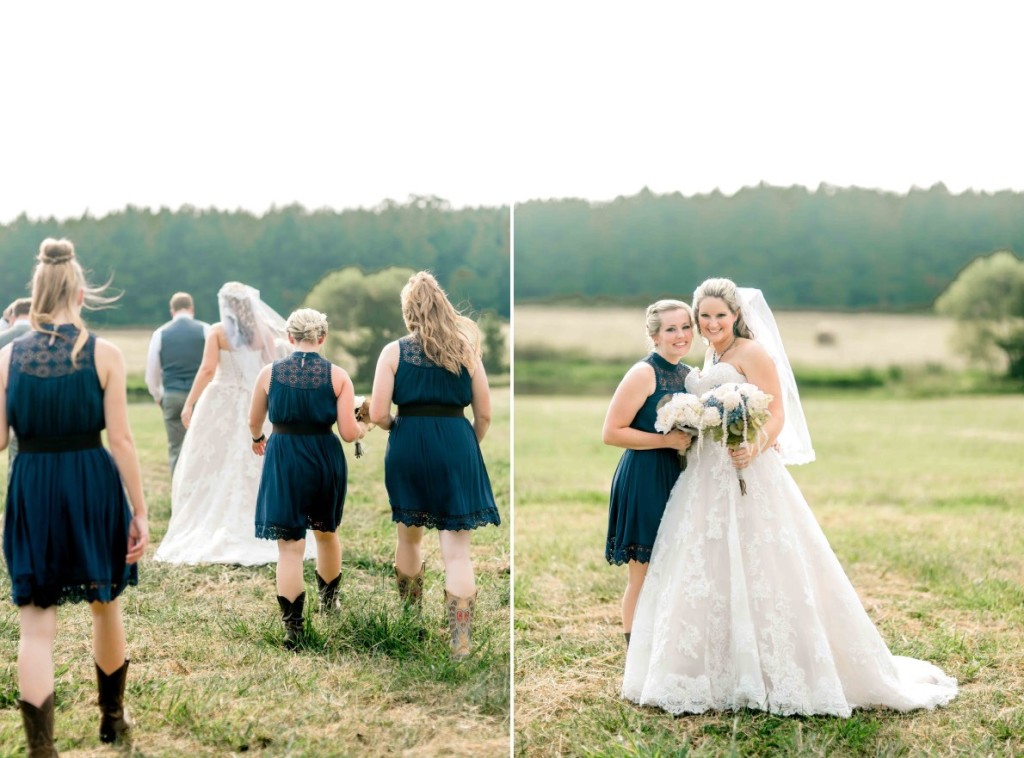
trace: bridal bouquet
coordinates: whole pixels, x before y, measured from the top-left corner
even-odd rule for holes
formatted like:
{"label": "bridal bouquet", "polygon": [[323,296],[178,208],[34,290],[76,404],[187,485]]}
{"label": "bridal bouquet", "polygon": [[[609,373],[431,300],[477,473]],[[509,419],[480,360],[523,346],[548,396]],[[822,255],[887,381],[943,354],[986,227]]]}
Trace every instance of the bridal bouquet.
{"label": "bridal bouquet", "polygon": [[[771,414],[768,407],[773,398],[750,383],[725,383],[707,392],[700,398],[705,410],[705,425],[701,428],[701,432],[729,448],[734,449],[744,444],[756,443],[764,426]],[[741,469],[736,469],[742,495],[746,495],[746,486]]]}
{"label": "bridal bouquet", "polygon": [[[656,431],[666,434],[674,429],[680,430],[697,438],[708,421],[707,411],[701,399],[695,395],[687,393],[676,393],[672,395],[667,395],[659,402],[655,426]],[[680,469],[686,469],[686,452],[678,452]]]}
{"label": "bridal bouquet", "polygon": [[[357,421],[362,422],[367,425],[367,432],[374,426],[370,420],[369,412],[370,396],[355,396],[354,400],[355,406],[355,417]],[[355,442],[355,457],[359,458],[363,456],[365,449],[360,439]]]}

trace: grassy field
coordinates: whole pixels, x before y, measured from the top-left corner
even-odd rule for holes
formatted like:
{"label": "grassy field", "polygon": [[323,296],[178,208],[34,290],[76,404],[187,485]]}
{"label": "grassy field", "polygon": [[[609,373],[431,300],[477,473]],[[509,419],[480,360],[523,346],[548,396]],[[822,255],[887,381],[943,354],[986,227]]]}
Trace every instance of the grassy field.
{"label": "grassy field", "polygon": [[[395,537],[382,479],[386,434],[374,430],[367,438],[367,456],[355,461],[348,446],[350,485],[340,536],[343,549],[342,613],[328,619],[307,611],[307,642],[297,653],[285,652],[275,596],[273,567],[173,566],[143,561],[139,587],[126,590],[123,602],[132,660],[125,700],[137,720],[133,754],[150,756],[299,755],[432,755],[503,756],[509,752],[509,572],[509,396],[507,390],[496,390],[494,424],[483,446],[504,525],[477,530],[472,540],[479,590],[474,656],[460,665],[449,661],[444,613],[442,567],[435,532],[424,541],[427,570],[423,620],[402,611],[397,598],[391,568]],[[112,750],[99,745],[95,682],[89,644],[89,612],[84,605],[61,608],[55,658],[57,665],[56,745],[63,756],[109,755]],[[131,420],[142,462],[152,531],[151,555],[165,531],[170,511],[165,435],[156,405],[132,404]],[[24,742],[16,698],[17,614],[7,602],[0,606],[0,746],[1,756],[23,755]],[[306,563],[307,600],[316,596],[313,563]],[[0,594],[9,598],[9,583],[3,571]],[[6,457],[3,453],[0,476],[6,482]]]}
{"label": "grassy field", "polygon": [[621,451],[601,445],[600,430],[608,398],[521,396],[516,398],[515,751],[518,755],[628,756],[1024,755],[1024,517],[1019,504],[1024,487],[1024,405],[1018,396],[901,401],[853,395],[809,398],[805,405],[819,461],[791,469],[865,605],[893,652],[932,660],[961,682],[961,694],[948,708],[907,714],[856,711],[852,718],[783,718],[752,712],[674,718],[656,709],[637,707],[618,698],[625,653],[618,613],[626,569],[605,564],[603,557],[610,480]]}
{"label": "grassy field", "polygon": [[[948,318],[922,314],[830,313],[812,312],[780,312],[775,315],[793,367],[859,368],[865,366],[880,368],[937,364],[956,369],[964,368],[963,358],[949,346],[954,322]],[[594,358],[627,363],[647,353],[647,345],[643,329],[643,308],[517,305],[515,317],[516,353],[536,347],[583,353]],[[704,355],[696,338],[695,345],[688,359],[700,362]],[[824,344],[818,338],[829,334],[832,343]]]}

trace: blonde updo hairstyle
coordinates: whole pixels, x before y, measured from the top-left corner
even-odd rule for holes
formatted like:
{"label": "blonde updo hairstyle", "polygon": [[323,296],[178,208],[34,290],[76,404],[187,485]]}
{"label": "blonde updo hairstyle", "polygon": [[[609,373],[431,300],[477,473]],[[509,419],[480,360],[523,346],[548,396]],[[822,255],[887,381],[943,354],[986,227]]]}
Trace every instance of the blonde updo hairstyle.
{"label": "blonde updo hairstyle", "polygon": [[428,359],[454,374],[460,374],[462,367],[473,371],[480,356],[480,333],[474,322],[457,311],[433,275],[425,270],[412,275],[400,294],[403,318],[409,331],[418,338]]}
{"label": "blonde updo hairstyle", "polygon": [[[709,297],[721,299],[733,314],[737,316],[733,329],[734,335],[754,340],[754,335],[746,324],[738,300],[737,288],[734,282],[726,278],[711,278],[706,280],[695,290],[693,298],[693,309],[695,313],[699,313],[701,301]],[[699,319],[694,326],[706,343],[708,339],[700,332]]]}
{"label": "blonde updo hairstyle", "polygon": [[72,324],[79,330],[71,352],[72,364],[77,366],[77,359],[88,338],[89,334],[76,303],[80,292],[84,293],[83,307],[93,310],[103,308],[116,300],[120,296],[108,297],[102,294],[110,283],[97,287],[89,286],[82,268],[77,260],[72,242],[66,239],[47,238],[40,245],[32,278],[32,292],[29,318],[33,329],[41,330],[54,325],[56,316],[62,312],[69,314]]}
{"label": "blonde updo hairstyle", "polygon": [[322,338],[326,337],[328,330],[328,322],[326,314],[320,312],[310,308],[302,308],[291,313],[287,320],[286,329],[288,333],[296,343],[302,342],[319,343]]}
{"label": "blonde updo hairstyle", "polygon": [[647,307],[645,317],[644,326],[649,348],[653,350],[656,344],[655,339],[661,329],[663,321],[663,314],[677,310],[682,310],[686,312],[693,327],[694,323],[694,314],[689,305],[682,301],[673,299],[663,299],[651,304]]}

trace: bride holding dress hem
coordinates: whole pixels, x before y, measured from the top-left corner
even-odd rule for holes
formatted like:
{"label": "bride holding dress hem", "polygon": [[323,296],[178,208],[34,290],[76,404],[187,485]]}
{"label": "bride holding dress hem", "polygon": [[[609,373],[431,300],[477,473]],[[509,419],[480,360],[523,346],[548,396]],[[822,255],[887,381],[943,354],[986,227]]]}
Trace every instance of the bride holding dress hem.
{"label": "bride holding dress hem", "polygon": [[[887,707],[902,711],[945,705],[957,695],[957,682],[928,662],[892,655],[868,615],[785,464],[812,462],[814,454],[793,375],[771,312],[759,290],[738,288],[728,279],[708,279],[695,291],[693,302],[698,332],[710,343],[703,369],[687,376],[687,389],[698,396],[726,382],[748,382],[773,396],[760,444],[730,450],[706,437],[690,452],[687,470],[672,489],[655,542],[646,579],[636,608],[624,676],[622,696],[638,704],[656,706],[674,714],[750,708],[780,714],[849,716],[853,708]],[[742,470],[747,494],[741,494],[736,470]]]}
{"label": "bride holding dress hem", "polygon": [[[278,558],[277,544],[255,538],[255,505],[264,459],[253,454],[248,426],[249,407],[255,381],[263,366],[290,352],[283,318],[260,299],[259,290],[238,282],[227,282],[218,292],[220,321],[209,329],[202,361],[182,411],[182,422],[188,429],[172,479],[170,522],[153,560],[181,564],[217,563],[245,565],[276,563]],[[314,539],[306,540],[306,559],[315,557]]]}

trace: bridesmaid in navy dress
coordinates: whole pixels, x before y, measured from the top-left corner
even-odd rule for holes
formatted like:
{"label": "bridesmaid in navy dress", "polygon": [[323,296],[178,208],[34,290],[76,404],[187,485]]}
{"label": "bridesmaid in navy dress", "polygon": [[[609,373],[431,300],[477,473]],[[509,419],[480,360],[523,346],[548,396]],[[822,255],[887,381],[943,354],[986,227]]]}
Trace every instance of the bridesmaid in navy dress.
{"label": "bridesmaid in navy dress", "polygon": [[[263,368],[254,386],[249,418],[253,452],[266,456],[256,501],[255,537],[277,541],[279,553],[276,577],[278,600],[285,629],[285,646],[291,649],[298,645],[303,627],[304,588],[302,566],[307,529],[313,530],[317,548],[316,573],[320,611],[334,611],[338,606],[337,595],[341,571],[341,548],[337,533],[342,517],[347,485],[347,466],[342,447],[331,428],[336,421],[343,440],[351,442],[364,436],[366,428],[355,419],[353,386],[347,372],[319,355],[328,331],[327,315],[311,309],[299,309],[289,316],[286,326],[288,340],[296,349],[291,355]],[[274,428],[268,439],[262,431],[267,414]]]}
{"label": "bridesmaid in navy dress", "polygon": [[[501,523],[479,445],[489,427],[491,414],[489,386],[477,345],[475,323],[459,315],[431,273],[421,271],[411,277],[401,293],[403,319],[411,334],[386,346],[380,355],[375,374],[370,409],[371,421],[391,431],[385,458],[385,482],[398,535],[394,566],[400,595],[407,603],[421,604],[424,565],[420,557],[424,527],[437,528],[445,567],[445,597],[451,635],[452,658],[461,659],[469,655],[471,627],[477,593],[470,553],[470,533],[476,527]],[[473,424],[465,418],[464,407],[472,405]],[[398,406],[397,416],[391,416],[392,401]]]}
{"label": "bridesmaid in navy dress", "polygon": [[[81,317],[81,308],[111,301],[88,286],[70,241],[47,239],[41,245],[34,273],[30,319],[33,330],[0,351],[0,386],[5,400],[0,405],[0,451],[7,446],[12,428],[20,440],[20,451],[13,464],[6,503],[3,547],[12,587],[12,599],[19,609],[18,676],[21,708],[30,756],[57,756],[53,743],[54,691],[53,644],[56,636],[58,604],[86,601],[93,619],[93,648],[101,709],[100,737],[103,742],[114,742],[132,726],[122,706],[128,664],[124,629],[118,597],[127,585],[137,584],[137,563],[148,544],[149,532],[139,464],[128,422],[124,357],[116,346],[89,333]],[[110,451],[102,446],[100,431],[106,427]]]}
{"label": "bridesmaid in navy dress", "polygon": [[686,303],[676,300],[660,300],[647,307],[645,326],[652,352],[628,371],[613,395],[603,427],[604,444],[626,448],[615,472],[611,487],[606,557],[610,564],[628,563],[628,579],[622,602],[623,631],[628,645],[632,626],[632,619],[666,502],[680,472],[679,454],[688,450],[691,437],[677,429],[663,435],[654,429],[659,401],[668,395],[685,391],[684,381],[689,369],[680,361],[689,351],[692,340],[692,311]]}

